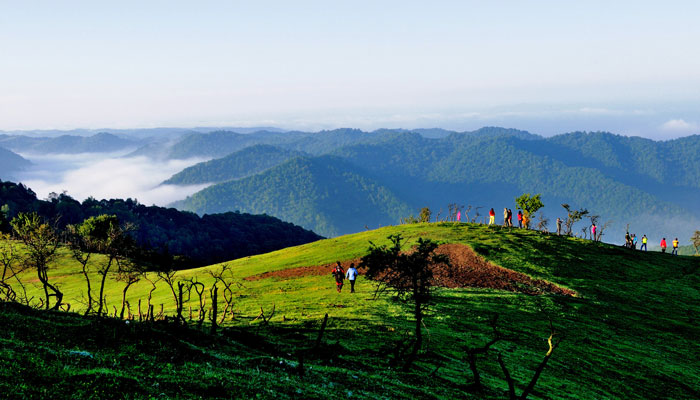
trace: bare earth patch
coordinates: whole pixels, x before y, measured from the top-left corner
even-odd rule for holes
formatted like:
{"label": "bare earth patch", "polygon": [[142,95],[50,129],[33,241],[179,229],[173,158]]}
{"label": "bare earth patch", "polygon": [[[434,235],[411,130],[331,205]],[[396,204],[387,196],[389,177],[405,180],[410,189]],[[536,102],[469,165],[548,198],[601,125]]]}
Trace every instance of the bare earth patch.
{"label": "bare earth patch", "polygon": [[[439,246],[435,252],[449,256],[452,266],[448,267],[441,265],[433,266],[435,285],[448,288],[490,288],[534,295],[538,294],[551,293],[570,296],[575,296],[576,292],[539,279],[534,279],[522,273],[498,266],[487,261],[468,246],[461,244],[444,244]],[[257,280],[269,278],[288,279],[306,276],[321,275],[330,275],[335,263],[325,265],[300,267],[270,272],[246,277],[245,280]],[[340,261],[346,272],[352,262],[358,266],[360,259]],[[360,270],[360,275],[366,271]]]}

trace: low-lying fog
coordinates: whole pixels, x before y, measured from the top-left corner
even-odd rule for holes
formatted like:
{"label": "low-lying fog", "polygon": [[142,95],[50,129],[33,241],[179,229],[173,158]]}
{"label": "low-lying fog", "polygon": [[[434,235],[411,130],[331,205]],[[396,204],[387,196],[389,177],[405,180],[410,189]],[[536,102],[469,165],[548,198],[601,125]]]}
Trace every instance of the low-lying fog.
{"label": "low-lying fog", "polygon": [[163,181],[185,168],[206,160],[201,158],[182,160],[156,160],[145,157],[122,158],[125,152],[113,153],[48,154],[34,154],[26,153],[20,154],[34,164],[27,169],[14,174],[16,179],[32,189],[40,199],[47,198],[50,192],[60,193],[66,191],[69,196],[81,201],[90,196],[100,199],[125,198],[137,199],[141,204],[165,206],[203,189],[207,184],[182,186],[174,185],[160,185]]}

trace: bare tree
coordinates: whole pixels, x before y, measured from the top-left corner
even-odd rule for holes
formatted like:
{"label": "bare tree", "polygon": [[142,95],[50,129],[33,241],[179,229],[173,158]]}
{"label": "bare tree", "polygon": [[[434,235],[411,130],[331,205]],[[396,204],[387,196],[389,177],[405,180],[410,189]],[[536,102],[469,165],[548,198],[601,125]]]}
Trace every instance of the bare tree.
{"label": "bare tree", "polygon": [[[35,213],[28,214],[21,213],[10,222],[14,231],[26,247],[26,252],[25,263],[37,271],[37,276],[43,287],[45,298],[42,304],[47,310],[50,309],[58,310],[62,304],[63,294],[56,285],[49,282],[48,274],[50,266],[56,258],[56,253],[59,243],[58,237],[54,228],[49,224],[45,222]],[[55,303],[51,308],[50,301],[51,298],[55,298]]]}
{"label": "bare tree", "polygon": [[[17,302],[28,305],[30,300],[27,295],[26,288],[18,276],[25,270],[25,265],[17,262],[20,261],[20,254],[9,234],[0,233],[0,263],[2,267],[2,275],[0,279],[0,300],[7,301]],[[18,295],[10,282],[14,279],[22,292]]]}
{"label": "bare tree", "polygon": [[82,243],[89,251],[102,253],[107,257],[106,261],[99,265],[96,272],[101,276],[98,300],[98,305],[96,313],[100,315],[107,312],[106,302],[104,296],[104,290],[107,277],[113,266],[125,260],[133,241],[128,233],[135,228],[130,223],[121,226],[116,216],[112,215],[101,215],[96,217],[91,217],[82,222],[77,228],[77,233],[82,239]]}
{"label": "bare tree", "polygon": [[690,239],[694,247],[696,255],[700,254],[700,230],[696,230],[693,235]]}
{"label": "bare tree", "polygon": [[565,225],[565,230],[564,234],[570,236],[572,235],[573,231],[573,225],[584,217],[589,214],[588,210],[582,208],[579,210],[572,210],[569,204],[564,203],[562,206],[567,212],[567,217],[564,223]]}

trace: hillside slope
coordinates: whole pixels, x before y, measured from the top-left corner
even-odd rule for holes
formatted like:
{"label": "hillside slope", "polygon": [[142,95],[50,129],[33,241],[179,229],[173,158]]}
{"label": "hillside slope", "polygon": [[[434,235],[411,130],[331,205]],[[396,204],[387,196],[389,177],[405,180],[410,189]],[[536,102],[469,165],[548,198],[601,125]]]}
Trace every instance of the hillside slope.
{"label": "hillside slope", "polygon": [[[92,393],[131,393],[141,398],[158,394],[229,398],[233,392],[245,397],[262,387],[262,398],[504,398],[508,392],[496,355],[501,355],[516,383],[516,393],[520,393],[546,351],[550,320],[561,340],[529,399],[600,399],[697,398],[700,393],[700,346],[697,342],[700,329],[694,318],[700,311],[700,257],[678,257],[652,252],[647,253],[571,238],[472,224],[434,223],[389,227],[321,241],[230,262],[236,279],[234,319],[215,337],[165,324],[122,323],[1,308],[0,387],[23,398],[54,390],[63,397],[87,397]],[[267,273],[352,261],[366,253],[369,241],[383,245],[388,235],[400,233],[407,239],[406,249],[420,237],[469,246],[493,264],[576,291],[575,297],[546,294],[538,296],[485,288],[439,289],[425,325],[430,338],[414,370],[407,374],[391,367],[394,349],[411,329],[410,307],[381,296],[374,300],[375,286],[360,276],[356,294],[336,292],[327,266],[325,274],[272,275],[261,279],[249,279]],[[467,347],[480,347],[494,336],[488,321],[498,313],[498,328],[506,338],[477,360],[486,391],[477,393],[468,390],[472,377],[465,359]],[[82,289],[78,267],[64,260],[50,275],[66,292],[66,300],[78,308]],[[210,288],[213,282],[209,273],[220,265],[178,272],[176,280],[194,279]],[[153,304],[165,303],[165,312],[172,315],[174,308],[169,290],[161,281],[153,294]],[[146,296],[152,285],[142,281],[134,285],[127,299],[133,305]],[[106,295],[117,306],[123,284],[110,280]],[[320,351],[312,352],[324,314],[330,315]],[[196,309],[196,296],[184,305]],[[266,324],[259,316],[262,309],[270,319]]]}
{"label": "hillside slope", "polygon": [[292,158],[304,155],[304,153],[278,148],[274,146],[261,144],[248,147],[224,157],[196,164],[174,175],[162,183],[182,185],[205,183],[218,183],[242,178],[259,173],[285,162]]}
{"label": "hillside slope", "polygon": [[296,158],[260,174],[251,177],[211,186],[173,205],[179,208],[200,214],[220,212],[224,210],[236,210],[253,213],[266,213],[296,224],[325,236],[336,236],[344,232],[364,230],[366,225],[387,224],[393,223],[411,211],[392,191],[368,177],[365,171],[337,157],[323,156],[315,158]]}

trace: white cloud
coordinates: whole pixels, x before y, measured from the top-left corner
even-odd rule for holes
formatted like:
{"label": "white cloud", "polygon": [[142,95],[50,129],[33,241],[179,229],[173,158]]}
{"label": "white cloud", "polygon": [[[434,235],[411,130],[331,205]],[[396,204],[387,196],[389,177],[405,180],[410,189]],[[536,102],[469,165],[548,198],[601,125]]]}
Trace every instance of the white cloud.
{"label": "white cloud", "polygon": [[681,132],[690,132],[698,130],[698,125],[694,123],[690,122],[686,122],[685,120],[681,119],[673,119],[668,121],[661,125],[661,129],[666,131]]}
{"label": "white cloud", "polygon": [[203,160],[199,159],[155,161],[145,157],[121,158],[115,155],[86,153],[74,155],[58,155],[40,156],[24,155],[35,165],[18,176],[19,180],[36,192],[39,198],[46,198],[50,192],[60,193],[65,190],[67,194],[81,201],[90,196],[100,199],[123,198],[133,198],[146,205],[154,204],[164,206],[174,201],[182,199],[209,185],[209,184],[181,186],[159,184],[174,174],[187,167]]}

